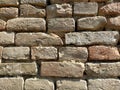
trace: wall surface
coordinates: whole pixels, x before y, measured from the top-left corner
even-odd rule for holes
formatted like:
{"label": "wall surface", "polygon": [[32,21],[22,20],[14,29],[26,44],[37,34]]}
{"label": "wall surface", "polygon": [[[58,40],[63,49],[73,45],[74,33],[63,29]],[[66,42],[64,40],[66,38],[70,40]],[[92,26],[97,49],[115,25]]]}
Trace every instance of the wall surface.
{"label": "wall surface", "polygon": [[120,33],[119,35],[120,27],[120,0],[0,0],[0,90],[120,90],[120,45],[119,47],[120,39]]}

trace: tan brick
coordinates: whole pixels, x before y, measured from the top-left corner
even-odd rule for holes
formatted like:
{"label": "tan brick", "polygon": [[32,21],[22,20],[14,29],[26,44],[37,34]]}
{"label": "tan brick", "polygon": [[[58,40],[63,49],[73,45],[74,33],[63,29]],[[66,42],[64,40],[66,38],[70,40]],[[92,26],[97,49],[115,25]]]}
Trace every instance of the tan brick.
{"label": "tan brick", "polygon": [[30,58],[30,51],[29,47],[5,47],[3,50],[3,56],[2,54],[3,59],[7,59],[18,60],[29,60]]}
{"label": "tan brick", "polygon": [[23,89],[24,85],[24,79],[20,77],[16,78],[0,78],[0,89],[3,90],[25,90]]}
{"label": "tan brick", "polygon": [[75,3],[74,6],[74,16],[77,17],[82,17],[85,16],[83,17],[88,16],[96,16],[98,12],[98,4],[95,2],[82,2],[80,3]]}
{"label": "tan brick", "polygon": [[46,12],[45,9],[38,8],[29,4],[23,4],[21,5],[20,6],[20,16],[23,17],[31,17],[44,18],[46,16]]}
{"label": "tan brick", "polygon": [[41,76],[45,76],[56,77],[77,77],[75,78],[79,77],[83,77],[83,73],[85,69],[84,64],[80,63],[76,63],[62,62],[42,62],[41,65]]}
{"label": "tan brick", "polygon": [[32,59],[35,60],[56,60],[58,55],[57,54],[57,48],[53,47],[32,47],[31,50]]}
{"label": "tan brick", "polygon": [[17,18],[18,16],[18,8],[10,7],[9,8],[3,7],[5,8],[0,8],[0,19],[2,19],[6,21],[13,18]]}
{"label": "tan brick", "polygon": [[63,43],[61,39],[61,38],[54,34],[39,33],[19,33],[15,35],[17,36],[16,37],[15,41],[16,45],[23,46],[36,46],[41,45],[45,46],[54,45],[63,45]]}
{"label": "tan brick", "polygon": [[55,4],[47,6],[47,18],[52,18],[65,17],[63,18],[68,17],[72,17],[72,6],[69,4]]}
{"label": "tan brick", "polygon": [[118,79],[92,79],[88,80],[88,89],[91,90],[101,90],[99,89],[104,90],[120,90],[120,80]]}
{"label": "tan brick", "polygon": [[51,80],[43,79],[33,78],[35,79],[31,78],[29,80],[28,78],[25,82],[25,90],[44,90],[42,89],[47,90],[54,90],[54,84]]}
{"label": "tan brick", "polygon": [[3,30],[7,29],[6,28],[6,22],[5,21],[0,19],[0,31]]}
{"label": "tan brick", "polygon": [[108,78],[115,77],[119,77],[120,75],[120,71],[119,73],[120,69],[120,62],[116,62],[114,63],[87,63],[86,66],[86,72],[89,78],[90,77],[110,77]]}
{"label": "tan brick", "polygon": [[35,63],[1,63],[0,66],[0,76],[4,76],[2,75],[7,76],[5,75],[9,76],[13,76],[26,75],[36,75],[37,73],[37,67]]}
{"label": "tan brick", "polygon": [[7,22],[7,30],[10,31],[19,31],[17,32],[23,31],[27,31],[25,32],[31,31],[35,31],[33,32],[38,31],[46,31],[46,23],[44,19],[40,18],[17,18],[9,20]]}
{"label": "tan brick", "polygon": [[92,46],[90,47],[89,48],[89,60],[103,60],[107,61],[112,60],[120,60],[120,54],[117,48],[118,47],[104,46]]}
{"label": "tan brick", "polygon": [[57,83],[57,90],[64,90],[68,89],[69,90],[87,90],[87,84],[85,80],[79,80],[75,79],[77,80],[58,80]]}
{"label": "tan brick", "polygon": [[0,45],[5,45],[14,44],[14,33],[12,32],[8,33],[10,32],[0,32]]}
{"label": "tan brick", "polygon": [[59,60],[62,61],[75,61],[82,62],[86,62],[88,57],[88,53],[87,48],[83,47],[61,47],[59,50]]}
{"label": "tan brick", "polygon": [[0,0],[0,7],[5,6],[18,6],[19,5],[18,0]]}

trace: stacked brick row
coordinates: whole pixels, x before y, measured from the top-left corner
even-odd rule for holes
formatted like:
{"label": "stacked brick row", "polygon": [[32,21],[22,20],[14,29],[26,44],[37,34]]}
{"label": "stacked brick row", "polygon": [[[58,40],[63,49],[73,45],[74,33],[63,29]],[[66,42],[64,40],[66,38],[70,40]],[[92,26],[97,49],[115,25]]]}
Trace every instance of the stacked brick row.
{"label": "stacked brick row", "polygon": [[119,32],[120,28],[120,0],[58,0],[0,0],[0,62],[0,90],[120,90],[120,79],[119,81],[120,73],[120,47],[119,49],[120,36]]}

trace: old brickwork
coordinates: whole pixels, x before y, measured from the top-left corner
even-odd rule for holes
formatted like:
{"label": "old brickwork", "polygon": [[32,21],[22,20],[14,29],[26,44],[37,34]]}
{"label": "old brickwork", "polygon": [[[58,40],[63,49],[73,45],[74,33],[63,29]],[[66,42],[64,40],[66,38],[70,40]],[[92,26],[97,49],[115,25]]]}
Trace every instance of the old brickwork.
{"label": "old brickwork", "polygon": [[120,0],[0,0],[0,90],[120,90],[120,32]]}

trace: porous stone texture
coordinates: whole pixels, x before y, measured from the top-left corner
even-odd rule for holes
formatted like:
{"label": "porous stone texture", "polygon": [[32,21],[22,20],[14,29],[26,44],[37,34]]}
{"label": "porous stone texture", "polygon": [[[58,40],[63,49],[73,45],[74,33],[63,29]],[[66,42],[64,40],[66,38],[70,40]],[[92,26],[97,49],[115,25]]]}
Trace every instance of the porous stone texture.
{"label": "porous stone texture", "polygon": [[118,2],[114,3],[108,4],[104,6],[99,9],[99,15],[108,16],[119,16],[120,14],[120,2]]}
{"label": "porous stone texture", "polygon": [[46,16],[46,12],[45,9],[38,8],[29,4],[23,4],[21,5],[20,6],[20,16],[23,17],[30,17],[43,18]]}
{"label": "porous stone texture", "polygon": [[87,48],[83,47],[62,47],[60,48],[59,49],[59,60],[62,61],[73,61],[82,62],[86,62],[88,57],[88,53]]}
{"label": "porous stone texture", "polygon": [[0,0],[0,7],[5,6],[5,7],[10,6],[18,6],[19,3],[18,0]]}
{"label": "porous stone texture", "polygon": [[120,16],[119,16],[117,17],[116,17],[108,19],[108,22],[106,26],[106,29],[113,30],[120,30]]}
{"label": "porous stone texture", "polygon": [[119,73],[120,67],[120,62],[115,62],[113,63],[87,63],[86,66],[86,72],[89,78],[90,77],[111,77],[109,78],[114,77],[119,77],[120,75],[120,71]]}
{"label": "porous stone texture", "polygon": [[6,75],[11,76],[15,76],[26,75],[30,75],[28,76],[32,75],[36,75],[37,73],[37,65],[34,63],[1,63],[0,66],[0,76]]}
{"label": "porous stone texture", "polygon": [[70,32],[75,30],[75,22],[73,18],[54,18],[52,19],[48,19],[48,32]]}
{"label": "porous stone texture", "polygon": [[82,17],[85,16],[83,17],[88,16],[96,16],[98,12],[98,4],[95,2],[82,2],[78,3],[75,3],[74,6],[74,17]]}
{"label": "porous stone texture", "polygon": [[20,60],[29,60],[30,58],[30,51],[29,47],[5,47],[3,50],[3,55],[2,53],[3,59],[7,59]]}
{"label": "porous stone texture", "polygon": [[25,90],[54,90],[54,84],[51,80],[45,79],[31,78],[29,80],[28,78],[25,82]]}
{"label": "porous stone texture", "polygon": [[39,33],[19,33],[17,34],[16,35],[15,44],[19,46],[35,46],[42,45],[47,46],[58,45],[62,45],[63,43],[60,37],[54,34]]}
{"label": "porous stone texture", "polygon": [[47,0],[21,0],[21,4],[32,4],[33,5],[45,7],[47,3]]}
{"label": "porous stone texture", "polygon": [[57,48],[53,47],[32,47],[31,50],[32,59],[35,60],[56,60],[58,56],[57,53]]}
{"label": "porous stone texture", "polygon": [[6,22],[5,21],[0,19],[0,31],[3,30],[5,30],[6,26]]}
{"label": "porous stone texture", "polygon": [[[2,19],[6,21],[13,18],[17,18],[18,16],[18,8],[12,7],[6,8],[8,7],[4,7],[0,8],[0,19]],[[5,0],[5,1],[6,1],[7,0]]]}
{"label": "porous stone texture", "polygon": [[13,32],[0,32],[0,45],[9,45],[14,44],[14,36],[15,36]]}
{"label": "porous stone texture", "polygon": [[57,90],[68,90],[66,89],[71,90],[87,90],[87,84],[85,80],[58,80],[57,83]]}
{"label": "porous stone texture", "polygon": [[44,19],[40,18],[16,18],[14,19],[8,20],[7,23],[7,30],[10,31],[16,31],[18,32],[23,31],[27,31],[25,32],[30,31],[46,31],[46,21]]}
{"label": "porous stone texture", "polygon": [[120,54],[117,47],[105,46],[91,46],[91,48],[90,46],[88,50],[89,52],[89,60],[103,60],[107,61],[112,60],[120,60]]}
{"label": "porous stone texture", "polygon": [[55,4],[47,6],[47,18],[51,18],[62,17],[72,17],[72,6],[69,4]]}
{"label": "porous stone texture", "polygon": [[0,46],[0,64],[2,60],[2,58],[3,48],[4,47]]}
{"label": "porous stone texture", "polygon": [[99,31],[97,32],[83,32],[79,33],[75,32],[71,33],[67,33],[65,37],[66,38],[65,43],[69,45],[71,44],[80,46],[83,45],[96,45],[100,44],[105,45],[116,45],[118,43],[119,37],[119,33],[116,31]]}
{"label": "porous stone texture", "polygon": [[103,30],[103,29],[107,23],[107,21],[105,17],[101,16],[96,16],[94,17],[89,17],[78,19],[78,20],[77,24],[78,22],[77,29],[78,31],[83,30]]}
{"label": "porous stone texture", "polygon": [[43,76],[58,77],[76,77],[76,78],[80,77],[78,78],[83,77],[83,73],[85,69],[84,64],[82,63],[71,63],[67,62],[69,63],[65,62],[42,62],[41,65],[41,74],[39,75]]}
{"label": "porous stone texture", "polygon": [[24,85],[24,81],[23,78],[19,77],[17,78],[0,78],[0,89],[3,90],[25,90],[23,89]]}
{"label": "porous stone texture", "polygon": [[108,2],[110,0],[90,0],[90,2],[96,2],[100,3],[104,2]]}
{"label": "porous stone texture", "polygon": [[89,80],[88,81],[88,89],[91,90],[120,90],[120,80],[118,79],[91,79]]}

